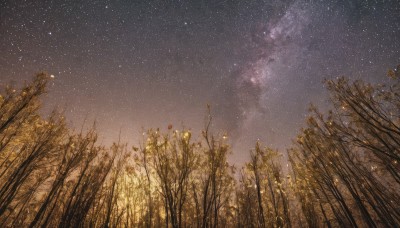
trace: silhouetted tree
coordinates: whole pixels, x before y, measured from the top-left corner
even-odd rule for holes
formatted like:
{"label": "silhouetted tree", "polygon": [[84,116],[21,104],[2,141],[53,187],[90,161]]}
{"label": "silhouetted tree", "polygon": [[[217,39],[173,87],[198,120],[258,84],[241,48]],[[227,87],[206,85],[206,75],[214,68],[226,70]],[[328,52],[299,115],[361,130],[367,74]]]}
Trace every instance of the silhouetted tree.
{"label": "silhouetted tree", "polygon": [[291,227],[290,209],[287,182],[283,176],[283,174],[279,157],[279,153],[268,148],[262,149],[257,141],[255,149],[250,152],[250,162],[246,163],[245,168],[242,172],[242,176],[240,182],[240,204],[238,205],[241,209],[241,216],[245,215],[247,218],[240,219],[245,225],[253,227]]}
{"label": "silhouetted tree", "polygon": [[175,227],[396,227],[400,227],[400,207],[397,202],[400,196],[400,66],[388,72],[390,79],[387,85],[373,85],[360,81],[350,82],[343,78],[325,81],[331,96],[332,110],[324,114],[312,105],[308,120],[288,154],[288,170],[282,166],[285,159],[278,151],[262,147],[258,141],[250,153],[250,160],[244,164],[235,179],[235,169],[228,161],[230,150],[226,134],[213,134],[210,129],[212,119],[209,105],[205,127],[198,140],[194,140],[190,130],[175,131],[170,124],[166,133],[150,129],[144,135],[144,140],[138,148],[133,146],[131,151],[126,145],[119,142],[107,147],[97,143],[97,134],[94,126],[76,133],[68,128],[61,113],[54,111],[46,118],[38,114],[41,105],[40,96],[46,92],[46,86],[51,79],[46,73],[38,74],[31,83],[18,88],[6,87],[0,96],[0,227]]}
{"label": "silhouetted tree", "polygon": [[226,219],[233,220],[232,214],[227,212],[232,211],[232,199],[234,194],[235,182],[233,177],[234,167],[229,165],[227,158],[229,154],[229,147],[227,143],[227,136],[225,135],[216,139],[215,136],[210,133],[210,126],[212,119],[209,105],[205,128],[202,133],[206,146],[200,155],[199,162],[200,166],[196,171],[195,177],[192,181],[192,191],[197,221],[197,227],[215,227],[228,225]]}
{"label": "silhouetted tree", "polygon": [[[400,184],[399,179],[400,126],[399,115],[399,78],[394,75],[389,87],[379,85],[375,86],[359,81],[351,83],[342,78],[335,81],[327,81],[327,86],[331,94],[331,99],[334,109],[325,117],[313,107],[311,108],[312,114],[308,121],[308,127],[302,131],[298,138],[297,147],[291,152],[291,158],[297,181],[302,186],[300,194],[304,210],[307,220],[317,211],[322,222],[328,226],[366,226],[373,227],[380,226],[397,227],[400,223],[400,209],[395,199],[399,197]],[[309,203],[312,199],[317,199],[319,203]],[[315,223],[310,221],[309,225],[314,227]]]}

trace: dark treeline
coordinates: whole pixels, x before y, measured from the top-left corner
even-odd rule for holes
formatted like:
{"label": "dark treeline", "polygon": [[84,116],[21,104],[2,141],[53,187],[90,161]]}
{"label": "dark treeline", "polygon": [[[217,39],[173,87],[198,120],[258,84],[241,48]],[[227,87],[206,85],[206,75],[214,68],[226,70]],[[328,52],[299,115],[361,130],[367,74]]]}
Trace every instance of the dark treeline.
{"label": "dark treeline", "polygon": [[170,125],[166,131],[148,130],[142,143],[137,147],[128,148],[125,144],[117,143],[107,147],[98,144],[94,128],[77,133],[69,129],[62,114],[55,111],[45,119],[37,113],[41,105],[40,98],[51,78],[45,74],[38,74],[31,83],[20,89],[5,87],[0,98],[0,227],[223,227],[400,227],[400,76],[398,71],[389,71],[390,80],[388,85],[373,85],[360,81],[350,82],[344,78],[326,81],[333,110],[323,114],[312,106],[307,122],[288,152],[288,166],[279,152],[262,146],[258,141],[250,152],[249,161],[237,169],[226,160],[231,152],[225,135],[213,134],[209,128],[212,118],[208,113],[200,140],[193,139],[190,130],[173,130]]}

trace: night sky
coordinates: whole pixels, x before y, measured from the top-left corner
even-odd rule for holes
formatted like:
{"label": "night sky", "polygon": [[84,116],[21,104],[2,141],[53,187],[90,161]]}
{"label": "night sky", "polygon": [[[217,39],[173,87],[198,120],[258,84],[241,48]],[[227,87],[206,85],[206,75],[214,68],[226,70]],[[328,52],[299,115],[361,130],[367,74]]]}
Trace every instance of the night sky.
{"label": "night sky", "polygon": [[200,132],[204,124],[207,103],[211,105],[214,121],[214,130],[227,133],[233,147],[233,162],[240,162],[247,158],[248,150],[258,140],[269,146],[283,150],[288,146],[304,122],[309,102],[324,108],[328,106],[328,96],[322,84],[323,80],[345,75],[353,79],[361,79],[372,82],[385,82],[385,71],[400,63],[400,3],[396,1],[249,1],[242,0],[206,1],[202,0],[184,1],[145,1],[127,0],[105,1],[45,0],[0,0],[0,83],[20,84],[42,70],[55,76],[45,98],[44,112],[55,107],[64,109],[70,125],[78,129],[85,119],[89,122],[96,120],[102,143],[106,144],[118,139],[120,130],[122,141],[138,144],[143,129],[156,128],[166,131],[169,124],[180,130],[183,126],[190,127],[193,132]]}

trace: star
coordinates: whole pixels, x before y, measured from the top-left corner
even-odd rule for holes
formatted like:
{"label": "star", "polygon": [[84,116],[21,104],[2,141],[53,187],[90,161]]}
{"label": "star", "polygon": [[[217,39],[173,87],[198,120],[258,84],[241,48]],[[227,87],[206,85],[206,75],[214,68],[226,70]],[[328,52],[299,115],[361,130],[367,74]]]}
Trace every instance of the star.
{"label": "star", "polygon": [[237,161],[244,161],[247,149],[253,146],[256,139],[285,151],[296,135],[296,130],[303,126],[309,103],[315,103],[327,109],[327,93],[321,82],[325,79],[345,75],[352,79],[362,78],[370,82],[380,82],[384,80],[380,73],[400,63],[400,38],[398,5],[395,0],[382,3],[355,4],[350,1],[335,3],[329,0],[315,1],[224,1],[220,3],[189,1],[166,2],[160,0],[150,1],[117,1],[81,2],[60,0],[55,4],[33,4],[28,1],[6,1],[0,5],[2,21],[0,28],[0,83],[29,81],[34,73],[42,71],[49,72],[54,79],[43,107],[44,113],[60,105],[69,105],[66,119],[70,121],[72,126],[79,128],[87,115],[88,121],[96,119],[99,132],[103,133],[105,144],[114,142],[121,127],[125,128],[127,143],[136,144],[142,137],[138,129],[161,128],[167,123],[175,127],[184,125],[191,128],[193,132],[201,132],[207,103],[211,105],[215,123],[215,132],[226,132],[232,142],[233,158]]}

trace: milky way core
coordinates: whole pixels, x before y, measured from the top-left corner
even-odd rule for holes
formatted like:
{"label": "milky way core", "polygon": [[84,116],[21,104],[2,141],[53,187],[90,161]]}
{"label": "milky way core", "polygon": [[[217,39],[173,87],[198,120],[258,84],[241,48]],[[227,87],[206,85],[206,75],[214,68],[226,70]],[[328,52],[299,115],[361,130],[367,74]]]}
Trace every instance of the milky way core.
{"label": "milky way core", "polygon": [[138,143],[143,129],[158,128],[166,130],[170,124],[175,128],[188,127],[194,132],[200,132],[203,127],[207,104],[211,105],[214,118],[213,131],[227,133],[233,147],[233,161],[240,162],[247,159],[248,151],[258,139],[266,145],[283,150],[288,147],[299,128],[303,125],[309,103],[314,103],[322,109],[328,108],[328,97],[321,81],[344,75],[352,79],[361,79],[371,82],[385,82],[385,72],[400,63],[400,4],[396,1],[300,1],[196,1],[85,1],[49,0],[35,1],[7,0],[0,2],[0,84],[17,84],[30,79],[36,72],[45,71],[55,76],[45,100],[44,114],[55,107],[63,108],[70,125],[79,128],[84,121],[96,121],[103,143],[109,143],[118,139],[121,130],[122,139],[133,144]]}

